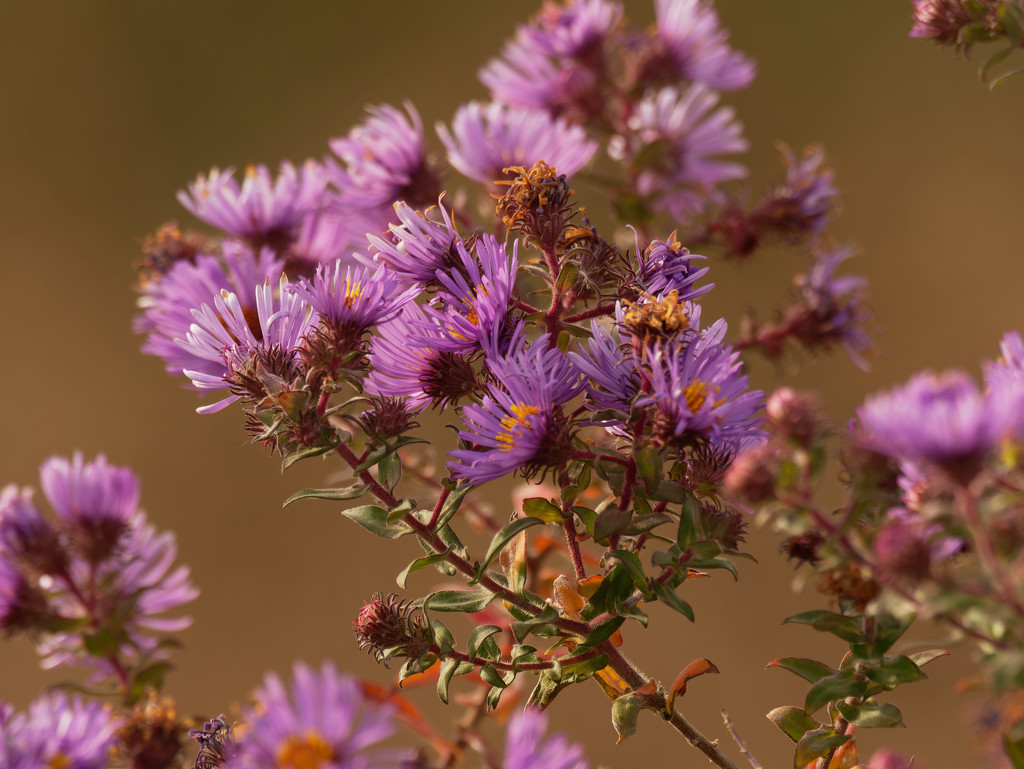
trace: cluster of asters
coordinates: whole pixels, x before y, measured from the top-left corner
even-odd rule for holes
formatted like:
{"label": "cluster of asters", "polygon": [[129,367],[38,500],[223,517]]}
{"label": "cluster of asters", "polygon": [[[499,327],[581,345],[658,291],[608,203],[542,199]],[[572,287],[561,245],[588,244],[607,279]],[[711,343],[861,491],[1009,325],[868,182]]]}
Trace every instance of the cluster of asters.
{"label": "cluster of asters", "polygon": [[93,682],[106,681],[130,699],[133,679],[166,658],[167,652],[164,636],[189,626],[190,617],[167,617],[198,595],[185,566],[173,566],[178,548],[173,534],[156,530],[139,507],[139,481],[129,468],[111,466],[102,455],[88,462],[78,453],[72,458],[52,457],[43,464],[40,473],[41,488],[55,516],[45,516],[36,503],[32,489],[9,485],[0,490],[0,627],[10,633],[27,632],[36,642],[43,666],[49,668],[72,663],[89,667]]}

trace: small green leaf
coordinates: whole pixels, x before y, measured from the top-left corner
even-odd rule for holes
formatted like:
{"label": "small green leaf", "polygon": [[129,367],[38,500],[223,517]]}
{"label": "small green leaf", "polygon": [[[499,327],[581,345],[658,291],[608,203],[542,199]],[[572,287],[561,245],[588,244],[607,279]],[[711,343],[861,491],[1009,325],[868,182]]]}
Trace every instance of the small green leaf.
{"label": "small green leaf", "polygon": [[617,504],[612,504],[600,512],[595,518],[592,535],[595,541],[601,542],[612,535],[625,529],[631,523],[631,512],[620,508]]}
{"label": "small green leaf", "polygon": [[175,668],[171,663],[164,661],[157,661],[135,672],[131,684],[131,701],[136,702],[142,699],[150,689],[159,692],[162,688],[166,674]]}
{"label": "small green leaf", "polygon": [[815,610],[792,616],[782,622],[787,623],[797,623],[810,625],[816,630],[830,633],[845,641],[852,643],[865,643],[867,640],[862,631],[862,619],[858,617],[852,617],[825,610]]}
{"label": "small green leaf", "polygon": [[844,702],[837,702],[836,707],[844,718],[857,726],[865,728],[889,728],[903,725],[902,716],[897,706],[887,703],[880,705],[871,701],[858,705],[851,705]]}
{"label": "small green leaf", "polygon": [[826,704],[849,697],[858,697],[864,694],[869,685],[869,681],[857,679],[852,670],[845,670],[819,680],[811,687],[806,696],[804,710],[809,714],[814,712]]}
{"label": "small green leaf", "polygon": [[402,462],[397,452],[386,455],[379,463],[378,466],[378,481],[391,493],[397,485],[402,475]]}
{"label": "small green leaf", "polygon": [[634,553],[626,550],[611,550],[605,555],[606,559],[613,559],[619,561],[626,570],[632,579],[635,586],[643,593],[645,597],[650,598],[653,594],[650,587],[640,558]]}
{"label": "small green leaf", "polygon": [[298,500],[310,498],[337,501],[357,498],[363,495],[368,487],[361,483],[355,483],[348,486],[339,488],[305,488],[292,495],[283,503],[282,507],[286,507]]}
{"label": "small green leaf", "polygon": [[[450,491],[440,511],[437,524],[437,528],[443,527],[456,514],[465,498],[473,487],[470,485],[463,484]],[[451,483],[446,480],[445,483]]]}
{"label": "small green leaf", "polygon": [[682,505],[677,533],[677,544],[682,551],[686,550],[690,544],[699,540],[700,536],[697,529],[697,523],[699,519],[699,503],[692,495],[688,495]]}
{"label": "small green leaf", "polygon": [[652,444],[646,443],[634,447],[633,457],[645,488],[649,492],[656,490],[662,475],[662,463],[659,449]]}
{"label": "small green leaf", "polygon": [[510,624],[510,628],[516,640],[521,642],[527,635],[535,630],[551,623],[558,619],[559,616],[557,611],[552,605],[546,605],[544,609],[535,617],[525,620],[515,621]]}
{"label": "small green leaf", "polygon": [[794,742],[798,742],[806,733],[823,727],[803,710],[794,706],[782,706],[774,709],[767,714],[768,718]]}
{"label": "small green leaf", "polygon": [[694,618],[692,607],[686,602],[680,599],[673,588],[655,580],[651,583],[655,594],[662,603],[680,613],[692,622]]}
{"label": "small green leaf", "polygon": [[489,638],[495,634],[503,631],[499,626],[491,625],[483,625],[475,628],[471,633],[467,642],[467,654],[470,662],[475,660],[481,645],[485,639]]}
{"label": "small green leaf", "polygon": [[88,654],[94,657],[101,658],[108,658],[116,654],[119,648],[119,643],[112,633],[104,629],[99,629],[90,633],[84,633],[82,636],[84,647]]}
{"label": "small green leaf", "polygon": [[605,577],[598,588],[591,597],[581,613],[581,617],[588,621],[602,613],[616,613],[616,608],[632,594],[634,589],[632,580],[625,568],[616,565]]}
{"label": "small green leaf", "polygon": [[388,509],[388,514],[387,521],[388,525],[392,525],[404,519],[407,514],[416,508],[416,502],[412,499],[401,499],[394,506]]}
{"label": "small green leaf", "polygon": [[465,675],[471,672],[475,669],[472,664],[452,658],[449,658],[442,661],[437,684],[437,694],[443,703],[448,704],[448,691],[452,678],[456,676]]}
{"label": "small green leaf", "polygon": [[447,550],[442,553],[438,553],[422,557],[413,561],[397,576],[396,581],[399,587],[405,590],[407,579],[411,573],[443,561],[448,557],[449,551]]}
{"label": "small green leaf", "polygon": [[949,655],[949,651],[941,649],[932,649],[925,651],[919,652],[907,655],[913,663],[920,668],[937,659]]}
{"label": "small green leaf", "polygon": [[331,452],[338,445],[337,441],[332,441],[330,444],[310,447],[289,455],[282,462],[282,473],[298,462],[306,459],[318,456]]}
{"label": "small green leaf", "polygon": [[371,505],[366,505],[347,509],[342,511],[344,515],[357,523],[369,532],[385,539],[396,539],[411,532],[410,526],[402,523],[396,523],[389,526],[387,522],[388,512],[382,508]]}
{"label": "small green leaf", "polygon": [[478,573],[482,574],[493,560],[508,543],[518,534],[528,528],[545,522],[537,518],[523,517],[510,522],[495,534],[489,546],[483,562],[478,567]]}
{"label": "small green leaf", "polygon": [[619,616],[615,616],[603,622],[591,630],[583,641],[579,643],[578,648],[586,648],[594,646],[610,638],[615,632],[625,621],[625,617]]}
{"label": "small green leaf", "polygon": [[474,590],[444,590],[433,593],[423,601],[423,608],[443,612],[452,612],[475,613],[483,610],[495,597],[490,591],[481,588]]}
{"label": "small green leaf", "polygon": [[480,675],[481,679],[492,686],[500,689],[504,688],[514,680],[515,676],[514,670],[508,673],[503,678],[491,664],[485,664],[480,670]]}
{"label": "small green leaf", "polygon": [[[661,513],[660,514],[640,515],[634,515],[629,525],[623,531],[624,534],[635,536],[649,532],[661,525],[672,522],[674,520],[672,516]],[[636,500],[634,506],[636,509],[636,503],[641,500]]]}
{"label": "small green leaf", "polygon": [[767,667],[778,667],[789,671],[803,678],[813,684],[824,678],[840,672],[823,663],[810,659],[789,657],[791,658],[780,658],[769,662]]}
{"label": "small green leaf", "polygon": [[563,518],[561,509],[552,503],[548,499],[537,497],[532,497],[524,500],[523,507],[523,511],[525,515],[538,519],[547,523],[561,523]]}
{"label": "small green leaf", "polygon": [[806,732],[797,745],[794,763],[795,769],[802,769],[817,759],[826,755],[831,751],[841,746],[851,739],[851,735],[837,735],[832,728],[822,728]]}
{"label": "small green leaf", "polygon": [[886,657],[879,666],[866,669],[864,673],[870,680],[881,685],[887,689],[894,689],[900,684],[919,680],[927,677],[909,657],[903,655],[894,657]]}

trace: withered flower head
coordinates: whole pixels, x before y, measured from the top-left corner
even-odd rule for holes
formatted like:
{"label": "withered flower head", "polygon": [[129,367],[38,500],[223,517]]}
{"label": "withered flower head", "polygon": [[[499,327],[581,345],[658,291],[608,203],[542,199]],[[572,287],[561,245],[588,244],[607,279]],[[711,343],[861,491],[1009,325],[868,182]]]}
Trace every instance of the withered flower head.
{"label": "withered flower head", "polygon": [[636,303],[624,299],[623,326],[639,340],[645,341],[652,337],[668,337],[691,330],[691,317],[690,308],[686,302],[680,300],[678,290],[674,289],[659,296],[645,295],[646,302]]}
{"label": "withered flower head", "polygon": [[573,191],[568,187],[566,176],[540,159],[531,167],[515,166],[504,169],[505,174],[514,173],[516,177],[510,181],[499,180],[496,184],[509,186],[507,190],[498,200],[496,212],[510,231],[519,233],[543,250],[550,251],[558,243],[567,224],[577,214],[573,199]]}
{"label": "withered flower head", "polygon": [[179,720],[173,699],[157,701],[154,694],[145,704],[136,705],[131,712],[128,719],[119,730],[117,748],[118,757],[123,764],[134,769],[164,769],[176,765],[175,761],[183,746],[183,724]]}
{"label": "withered flower head", "polygon": [[139,282],[142,287],[157,282],[178,262],[185,261],[195,264],[197,254],[207,251],[209,247],[206,238],[194,232],[182,233],[175,221],[163,224],[154,234],[145,237],[142,243],[143,258],[135,265],[139,275]]}

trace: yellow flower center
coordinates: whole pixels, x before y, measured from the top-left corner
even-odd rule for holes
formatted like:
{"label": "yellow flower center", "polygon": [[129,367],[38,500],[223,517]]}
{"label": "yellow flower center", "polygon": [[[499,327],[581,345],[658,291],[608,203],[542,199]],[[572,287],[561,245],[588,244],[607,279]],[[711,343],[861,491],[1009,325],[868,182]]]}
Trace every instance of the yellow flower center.
{"label": "yellow flower center", "polygon": [[334,750],[317,732],[310,730],[302,737],[295,735],[291,736],[277,749],[276,762],[279,769],[317,769],[323,764],[336,758]]}
{"label": "yellow flower center", "polygon": [[363,290],[361,282],[351,283],[347,282],[344,301],[346,307],[351,308],[354,302],[362,296]]}
{"label": "yellow flower center", "polygon": [[71,764],[71,760],[65,753],[57,753],[47,762],[47,766],[51,769],[63,769]]}
{"label": "yellow flower center", "polygon": [[502,426],[506,428],[507,432],[498,433],[497,440],[506,444],[502,449],[508,453],[515,444],[515,438],[520,432],[522,428],[528,428],[529,424],[527,420],[528,415],[539,413],[540,409],[535,406],[523,404],[514,404],[511,408],[512,416],[507,416],[501,420]]}
{"label": "yellow flower center", "polygon": [[696,413],[704,403],[707,398],[710,384],[696,380],[687,386],[683,393],[688,410],[692,413]]}

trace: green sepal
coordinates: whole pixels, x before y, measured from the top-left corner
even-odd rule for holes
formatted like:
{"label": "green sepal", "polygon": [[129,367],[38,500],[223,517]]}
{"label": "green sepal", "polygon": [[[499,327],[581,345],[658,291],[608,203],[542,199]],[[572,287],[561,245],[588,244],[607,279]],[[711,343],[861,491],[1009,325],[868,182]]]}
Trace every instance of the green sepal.
{"label": "green sepal", "polygon": [[767,718],[771,721],[795,743],[799,742],[807,732],[822,728],[824,727],[802,709],[794,706],[782,706],[774,709],[767,714]]}
{"label": "green sepal", "polygon": [[483,625],[475,628],[471,633],[467,642],[467,654],[470,662],[474,661],[482,644],[485,640],[490,639],[494,634],[502,632],[502,628],[495,625]]}
{"label": "green sepal", "polygon": [[151,689],[159,692],[163,687],[165,677],[167,673],[174,669],[173,665],[166,661],[158,661],[136,671],[132,677],[130,687],[130,700],[133,704],[144,698]]}
{"label": "green sepal", "polygon": [[283,503],[282,507],[286,507],[296,501],[303,499],[319,499],[335,501],[354,499],[359,497],[366,493],[368,487],[362,483],[354,483],[348,486],[339,488],[309,488],[303,489],[293,494]]}
{"label": "green sepal", "polygon": [[371,505],[365,505],[343,510],[342,514],[349,518],[371,533],[382,538],[391,540],[399,538],[411,532],[411,528],[403,523],[387,524],[388,512],[382,508]]}
{"label": "green sepal", "polygon": [[767,667],[778,667],[793,673],[813,684],[827,677],[840,672],[825,664],[811,659],[790,657],[777,659],[768,663]]}
{"label": "green sepal", "polygon": [[900,726],[904,726],[901,713],[897,707],[889,703],[879,704],[869,700],[859,705],[852,705],[841,701],[836,703],[836,707],[843,718],[859,727],[866,728],[888,728]]}

